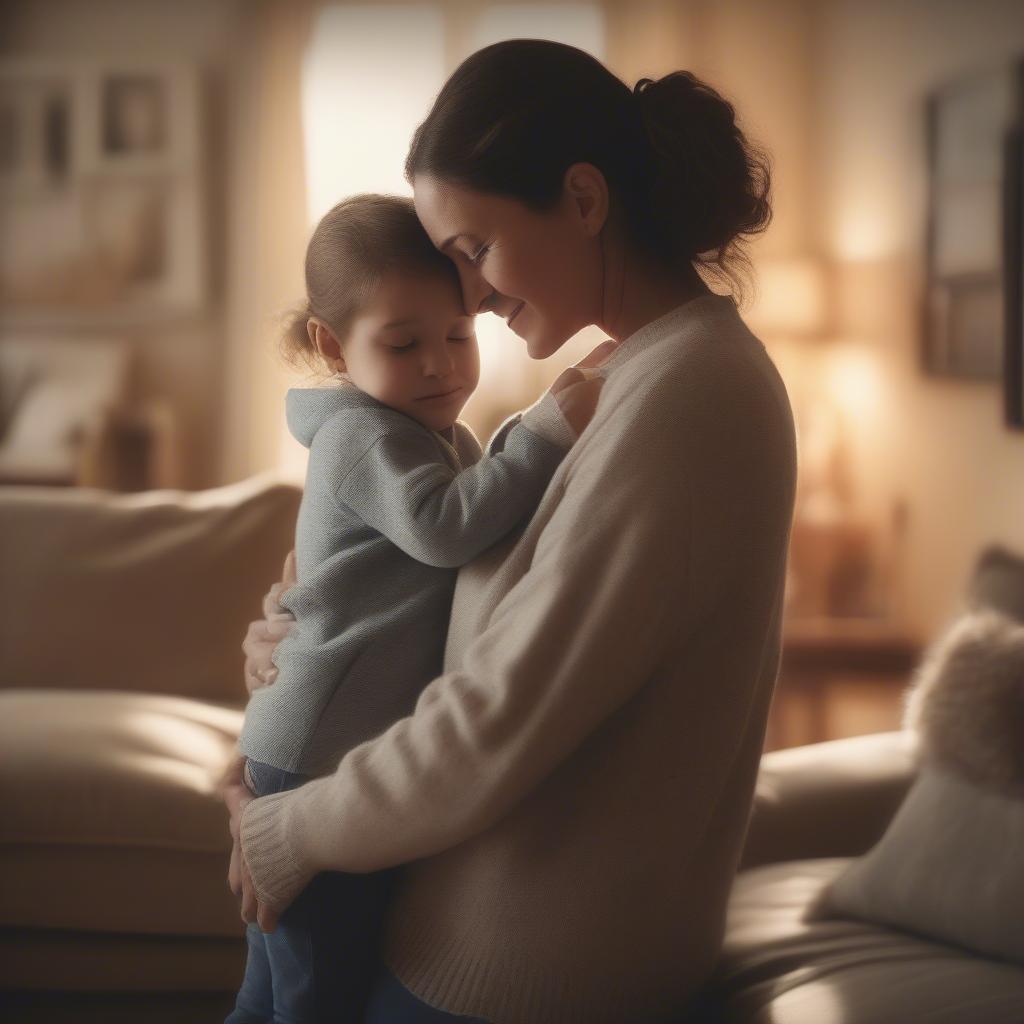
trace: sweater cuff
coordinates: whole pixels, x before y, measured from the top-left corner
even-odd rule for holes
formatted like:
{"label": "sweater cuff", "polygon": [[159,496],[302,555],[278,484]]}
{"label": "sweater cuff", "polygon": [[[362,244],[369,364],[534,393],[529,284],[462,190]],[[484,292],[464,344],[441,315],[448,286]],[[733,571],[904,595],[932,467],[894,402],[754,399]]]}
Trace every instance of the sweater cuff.
{"label": "sweater cuff", "polygon": [[569,450],[577,440],[576,435],[562,412],[556,398],[550,391],[546,391],[536,403],[525,410],[519,424],[560,449]]}
{"label": "sweater cuff", "polygon": [[486,455],[492,456],[503,451],[505,446],[506,441],[513,428],[518,425],[522,418],[522,412],[515,412],[506,418],[494,433],[488,442],[486,449]]}
{"label": "sweater cuff", "polygon": [[255,799],[248,804],[242,816],[240,831],[242,852],[259,900],[274,910],[280,912],[289,906],[314,876],[315,870],[304,867],[297,857],[292,841],[294,833],[289,824],[293,792],[283,792]]}

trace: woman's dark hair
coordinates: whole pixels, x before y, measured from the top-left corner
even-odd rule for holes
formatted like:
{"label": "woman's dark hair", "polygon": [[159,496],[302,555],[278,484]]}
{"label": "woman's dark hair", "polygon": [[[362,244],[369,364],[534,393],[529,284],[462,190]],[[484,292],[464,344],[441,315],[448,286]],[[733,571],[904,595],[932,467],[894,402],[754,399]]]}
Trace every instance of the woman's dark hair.
{"label": "woman's dark hair", "polygon": [[447,275],[458,285],[458,274],[452,262],[435,248],[418,219],[411,199],[394,195],[360,194],[348,198],[337,204],[320,220],[307,246],[305,265],[306,303],[289,315],[281,341],[282,352],[291,363],[304,362],[315,369],[320,367],[320,356],[308,337],[307,320],[315,316],[328,324],[337,338],[343,342],[355,317],[372,295],[385,275],[394,271]]}
{"label": "woman's dark hair", "polygon": [[711,279],[726,283],[742,296],[751,268],[744,241],[767,228],[771,218],[769,158],[737,127],[734,108],[712,88],[685,70],[655,80],[641,79],[632,90],[594,58],[575,47],[553,42],[522,39],[496,43],[472,54],[451,75],[413,137],[405,168],[406,179],[423,173],[482,192],[518,199],[539,213],[552,209],[561,197],[565,170],[575,162],[590,162],[604,173],[614,202],[620,206],[629,240],[664,266],[680,268],[690,263]]}

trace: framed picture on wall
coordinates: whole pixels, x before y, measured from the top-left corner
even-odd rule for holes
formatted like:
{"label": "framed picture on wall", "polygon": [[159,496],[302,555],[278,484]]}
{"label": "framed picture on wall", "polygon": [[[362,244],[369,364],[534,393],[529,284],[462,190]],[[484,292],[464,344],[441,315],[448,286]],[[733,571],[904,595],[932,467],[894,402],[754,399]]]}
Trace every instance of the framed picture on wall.
{"label": "framed picture on wall", "polygon": [[190,317],[200,313],[207,298],[206,247],[203,193],[204,174],[199,69],[191,65],[124,59],[68,61],[4,58],[0,68],[0,327],[124,327]]}
{"label": "framed picture on wall", "polygon": [[102,145],[105,152],[110,154],[157,153],[164,149],[166,143],[167,105],[166,82],[157,74],[111,74],[102,80]]}
{"label": "framed picture on wall", "polygon": [[1024,123],[1019,123],[1008,135],[1005,149],[1004,228],[1004,299],[1005,340],[1004,361],[1005,410],[1007,424],[1018,429],[1024,429]]}
{"label": "framed picture on wall", "polygon": [[1009,64],[950,82],[933,93],[927,104],[927,133],[929,168],[929,194],[927,244],[927,285],[923,357],[925,370],[935,375],[995,382],[1004,376],[1004,338],[1007,332],[1004,258],[1006,166],[1006,141],[1021,112],[1021,77],[1018,65]]}

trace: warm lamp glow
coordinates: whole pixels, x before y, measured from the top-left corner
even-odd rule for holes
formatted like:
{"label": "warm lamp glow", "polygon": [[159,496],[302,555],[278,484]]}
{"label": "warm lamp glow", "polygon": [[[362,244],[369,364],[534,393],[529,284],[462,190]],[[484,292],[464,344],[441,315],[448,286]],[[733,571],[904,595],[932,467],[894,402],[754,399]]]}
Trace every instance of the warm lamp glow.
{"label": "warm lamp glow", "polygon": [[757,299],[745,317],[754,332],[768,337],[777,336],[789,338],[816,336],[821,335],[827,328],[827,296],[824,267],[817,261],[807,257],[759,262],[757,269]]}
{"label": "warm lamp glow", "polygon": [[327,210],[346,196],[361,192],[412,193],[402,174],[410,138],[445,79],[444,23],[439,7],[409,4],[332,5],[324,6],[316,20],[303,69],[303,111],[306,157],[309,222],[314,225]]}
{"label": "warm lamp glow", "polygon": [[[344,196],[367,191],[411,194],[402,174],[409,141],[452,68],[453,58],[504,39],[525,37],[564,41],[603,59],[606,43],[605,13],[600,4],[570,3],[507,3],[484,5],[456,16],[441,5],[364,3],[323,5],[316,18],[303,67],[302,93],[308,216],[311,225]],[[508,412],[533,402],[564,365],[580,358],[604,338],[597,329],[584,331],[543,364],[530,359],[524,342],[497,316],[481,315],[476,326],[481,352],[481,382],[462,417],[484,436]],[[281,416],[278,469],[285,477],[299,481],[304,477],[308,454],[291,436]],[[296,386],[316,386],[316,381],[295,381]]]}
{"label": "warm lamp glow", "polygon": [[878,412],[883,388],[883,376],[875,354],[867,346],[848,343],[831,346],[823,370],[823,383],[834,404],[844,412],[852,422],[863,424],[866,419],[873,421]]}

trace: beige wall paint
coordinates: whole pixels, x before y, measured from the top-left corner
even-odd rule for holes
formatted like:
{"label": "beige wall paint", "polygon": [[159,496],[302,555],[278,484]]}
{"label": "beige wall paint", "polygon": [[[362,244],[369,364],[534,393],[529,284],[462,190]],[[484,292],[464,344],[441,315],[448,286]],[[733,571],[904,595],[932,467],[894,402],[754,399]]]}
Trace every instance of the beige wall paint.
{"label": "beige wall paint", "polygon": [[687,3],[669,0],[615,0],[605,4],[609,25],[608,67],[632,86],[640,77],[656,78],[679,69],[689,69],[723,94],[736,108],[740,124],[750,137],[770,150],[773,166],[774,218],[769,232],[757,241],[751,251],[760,259],[805,255],[808,243],[808,221],[814,207],[808,181],[812,94],[809,78],[809,0],[774,0],[769,5],[757,0],[691,0]]}
{"label": "beige wall paint", "polygon": [[[859,508],[882,524],[895,500],[906,500],[910,513],[903,608],[911,626],[927,637],[952,610],[978,547],[994,539],[1024,548],[1024,435],[1005,431],[996,387],[927,380],[917,371],[917,310],[921,289],[925,179],[922,101],[931,86],[962,70],[1024,51],[1024,6],[1014,0],[778,0],[770,4],[749,0],[616,0],[608,3],[608,65],[629,82],[688,66],[734,100],[743,124],[772,150],[777,214],[770,231],[753,249],[758,261],[817,252],[837,267],[838,318],[831,339],[814,347],[767,338],[795,390],[815,391],[841,357],[873,380],[875,403],[859,413],[851,441]],[[290,375],[277,357],[278,315],[301,295],[301,261],[305,243],[302,152],[294,69],[305,5],[201,0],[95,0],[15,0],[2,6],[0,52],[75,56],[151,52],[199,61],[209,81],[207,120],[211,161],[209,214],[214,281],[210,306],[192,321],[133,333],[141,358],[143,391],[168,393],[179,407],[193,458],[189,486],[234,480],[278,464],[283,426],[280,400]],[[468,20],[479,3],[460,0],[451,7]]]}
{"label": "beige wall paint", "polygon": [[238,28],[237,71],[233,77],[228,110],[233,129],[228,171],[231,186],[228,202],[228,268],[222,437],[220,473],[223,480],[234,481],[258,472],[281,469],[285,445],[284,394],[295,376],[278,349],[283,320],[304,296],[304,256],[309,233],[306,217],[305,172],[300,97],[302,56],[308,36],[311,5],[298,1],[289,4],[253,3]]}
{"label": "beige wall paint", "polygon": [[129,339],[137,355],[137,389],[142,397],[163,396],[170,399],[177,413],[186,454],[184,484],[189,487],[209,486],[221,480],[219,457],[223,376],[224,302],[223,275],[226,214],[224,161],[235,129],[225,114],[224,102],[232,75],[238,25],[246,5],[240,0],[177,0],[173,3],[156,0],[9,0],[3,4],[0,38],[0,55],[21,57],[134,59],[146,56],[197,63],[203,70],[203,143],[206,154],[205,209],[211,272],[209,297],[204,308],[194,316],[167,323],[82,333],[117,333]]}
{"label": "beige wall paint", "polygon": [[877,372],[878,403],[862,415],[854,442],[856,470],[864,508],[882,522],[893,501],[905,499],[909,512],[903,603],[908,621],[922,636],[931,636],[954,611],[972,563],[981,545],[998,540],[1024,551],[1024,435],[1003,428],[1000,387],[926,378],[918,369],[918,312],[922,295],[926,178],[923,102],[930,88],[958,73],[1024,53],[1024,6],[1015,0],[901,0],[833,0],[812,8],[813,124],[810,170],[816,180],[821,213],[815,246],[836,264],[839,296],[837,338]]}

